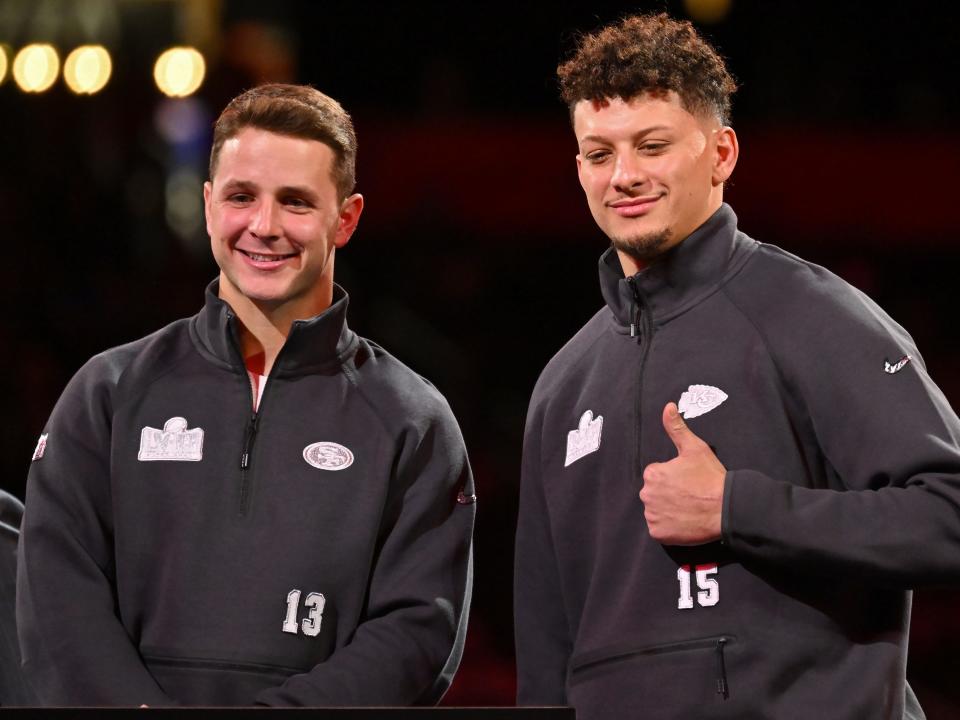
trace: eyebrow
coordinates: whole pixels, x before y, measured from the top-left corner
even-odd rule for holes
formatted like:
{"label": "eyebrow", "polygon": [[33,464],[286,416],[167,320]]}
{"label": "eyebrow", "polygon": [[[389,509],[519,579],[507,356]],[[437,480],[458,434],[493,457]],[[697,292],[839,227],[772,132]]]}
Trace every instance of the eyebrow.
{"label": "eyebrow", "polygon": [[[307,186],[290,186],[282,186],[277,191],[277,195],[294,195],[301,196],[309,200],[317,200],[318,194]],[[227,192],[236,190],[247,191],[255,191],[261,189],[258,185],[251,181],[235,179],[230,179],[222,185],[221,192]]]}
{"label": "eyebrow", "polygon": [[[655,125],[643,129],[635,133],[631,137],[632,141],[656,131],[671,130],[671,126],[661,125]],[[580,143],[590,141],[610,144],[610,141],[605,137],[598,135],[585,135],[580,141]]]}

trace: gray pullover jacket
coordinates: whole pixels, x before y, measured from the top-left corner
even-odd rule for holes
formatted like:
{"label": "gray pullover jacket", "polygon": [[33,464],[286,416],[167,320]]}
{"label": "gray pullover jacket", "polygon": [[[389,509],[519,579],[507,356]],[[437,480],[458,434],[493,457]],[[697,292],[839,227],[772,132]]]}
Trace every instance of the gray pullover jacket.
{"label": "gray pullover jacket", "polygon": [[[772,718],[891,719],[922,714],[905,680],[911,592],[916,584],[956,580],[960,574],[960,421],[930,377],[910,336],[867,297],[829,272],[737,231],[735,214],[726,204],[701,227],[647,270],[625,279],[612,249],[599,262],[605,306],[547,365],[534,390],[527,418],[516,563],[516,636],[521,704],[573,704],[581,720],[604,718]],[[666,547],[649,538],[639,494],[644,466],[677,456],[660,418],[667,402],[676,401],[691,430],[710,445],[728,470],[723,500],[722,541],[698,547]]]}
{"label": "gray pullover jacket", "polygon": [[462,650],[471,585],[470,558],[475,506],[472,480],[460,432],[446,402],[430,384],[346,326],[347,295],[337,286],[331,308],[309,321],[297,321],[275,363],[257,412],[252,413],[251,386],[238,347],[235,317],[211,285],[202,312],[140,340],[94,357],[70,382],[50,418],[29,475],[19,563],[17,620],[26,674],[45,705],[397,705],[436,702],[449,684]]}

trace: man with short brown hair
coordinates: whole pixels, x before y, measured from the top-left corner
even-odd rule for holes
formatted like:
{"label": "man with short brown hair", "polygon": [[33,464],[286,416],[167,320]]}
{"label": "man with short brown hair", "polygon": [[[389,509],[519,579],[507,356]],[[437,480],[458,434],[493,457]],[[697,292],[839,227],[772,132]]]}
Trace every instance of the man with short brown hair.
{"label": "man with short brown hair", "polygon": [[471,588],[470,558],[475,496],[463,441],[447,403],[434,388],[379,347],[355,334],[346,325],[347,294],[333,282],[334,256],[356,230],[364,202],[353,190],[356,141],[349,115],[332,99],[307,86],[272,85],[255,88],[232,101],[216,124],[210,179],[203,187],[207,227],[221,276],[208,287],[204,309],[141,340],[98,354],[70,381],[45,428],[30,470],[19,562],[18,625],[26,674],[44,705],[213,705],[326,706],[431,704],[449,687],[462,652]]}
{"label": "man with short brown hair", "polygon": [[869,299],[825,269],[745,236],[722,194],[740,152],[728,115],[734,83],[717,52],[688,24],[660,14],[633,16],[582,38],[572,58],[557,69],[578,144],[577,169],[590,211],[612,246],[599,260],[600,282],[606,305],[549,361],[534,390],[527,418],[516,552],[516,640],[520,704],[573,704],[580,720],[636,718],[911,718],[923,715],[905,677],[912,586],[960,577],[960,421],[932,381],[910,336]]}

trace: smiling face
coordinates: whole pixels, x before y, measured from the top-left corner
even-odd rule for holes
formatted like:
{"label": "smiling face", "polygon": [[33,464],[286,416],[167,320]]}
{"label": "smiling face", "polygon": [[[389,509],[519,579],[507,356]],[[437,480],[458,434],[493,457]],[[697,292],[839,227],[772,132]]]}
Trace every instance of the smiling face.
{"label": "smiling face", "polygon": [[625,274],[632,275],[656,257],[683,240],[721,207],[723,182],[731,175],[738,153],[736,137],[731,128],[722,126],[716,118],[695,116],[683,107],[677,94],[671,91],[655,95],[645,93],[628,101],[618,98],[600,101],[582,100],[574,108],[574,128],[579,148],[577,157],[578,175],[594,219],[618,251]]}
{"label": "smiling face", "polygon": [[220,268],[220,295],[239,314],[250,302],[266,314],[295,318],[310,318],[327,308],[332,301],[334,249],[345,245],[356,227],[364,203],[357,193],[340,202],[332,174],[335,152],[323,142],[281,135],[248,126],[222,144],[214,178],[204,186],[205,215],[214,257]]}

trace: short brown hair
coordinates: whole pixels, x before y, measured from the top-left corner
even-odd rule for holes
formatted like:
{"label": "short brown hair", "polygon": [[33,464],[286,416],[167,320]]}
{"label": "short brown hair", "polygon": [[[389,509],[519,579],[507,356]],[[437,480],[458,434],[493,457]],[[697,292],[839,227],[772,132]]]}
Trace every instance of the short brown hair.
{"label": "short brown hair", "polygon": [[691,112],[712,113],[725,125],[730,122],[731,98],[737,87],[722,58],[712,46],[698,34],[689,21],[675,21],[665,13],[630,16],[590,34],[580,36],[572,57],[557,67],[562,99],[567,103],[572,116],[575,105],[582,100],[599,100],[617,98],[629,100],[645,92],[676,91],[685,109]]}
{"label": "short brown hair", "polygon": [[356,182],[356,165],[357,141],[351,117],[337,101],[310,86],[286,84],[264,84],[248,90],[231,100],[215,123],[209,166],[209,176],[212,181],[216,171],[220,152],[225,141],[235,136],[244,128],[251,127],[293,137],[320,141],[330,147],[336,154],[332,175],[341,201],[354,190]]}

